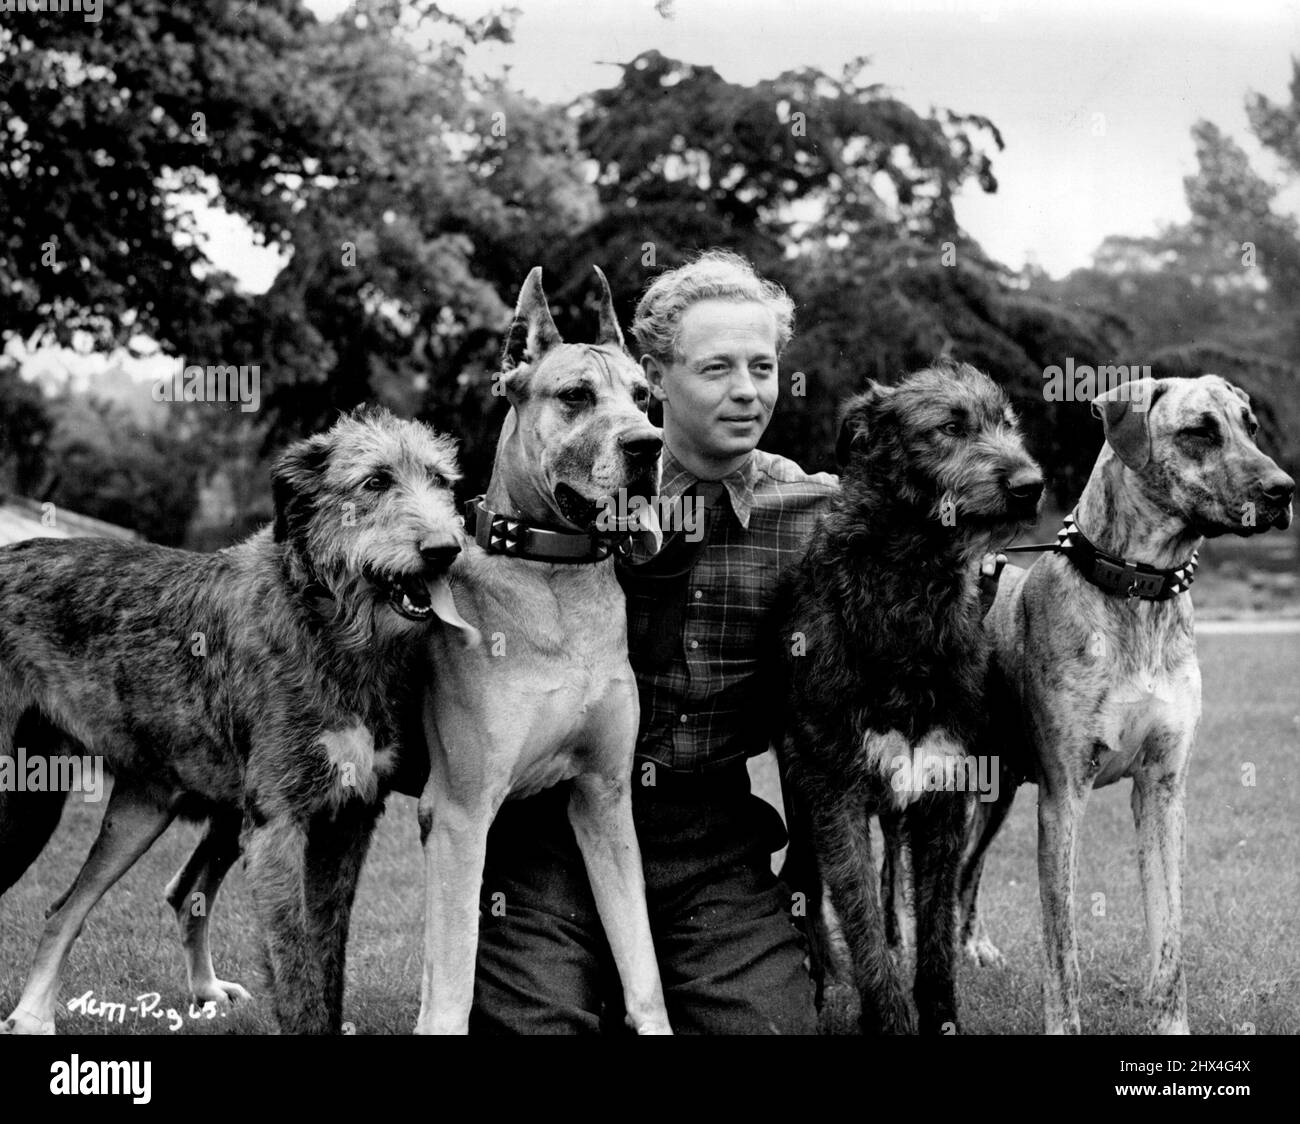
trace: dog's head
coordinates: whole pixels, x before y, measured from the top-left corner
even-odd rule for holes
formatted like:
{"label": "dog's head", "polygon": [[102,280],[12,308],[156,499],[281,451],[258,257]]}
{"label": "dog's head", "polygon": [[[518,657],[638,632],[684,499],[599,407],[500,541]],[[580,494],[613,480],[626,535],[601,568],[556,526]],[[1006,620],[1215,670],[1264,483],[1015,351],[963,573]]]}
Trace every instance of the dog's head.
{"label": "dog's head", "polygon": [[848,480],[864,480],[875,490],[888,489],[892,498],[930,520],[989,539],[1015,530],[1035,518],[1043,491],[1043,473],[1025,448],[1014,411],[1002,390],[987,376],[967,364],[938,366],[914,373],[893,389],[870,381],[867,390],[848,401],[844,407],[836,454]]}
{"label": "dog's head", "polygon": [[[646,417],[651,392],[644,374],[625,349],[608,285],[600,269],[600,331],[595,345],[564,343],[554,325],[541,284],[541,268],[533,268],[521,289],[503,360],[502,384],[512,407],[504,425],[498,448],[498,469],[505,463],[512,498],[522,512],[546,516],[548,520],[577,530],[609,529],[601,514],[617,507],[619,496],[649,498],[657,491],[662,433]],[[638,528],[652,550],[658,548],[660,535],[651,511]]]}
{"label": "dog's head", "polygon": [[1092,400],[1093,413],[1102,420],[1108,445],[1134,477],[1140,490],[1158,509],[1182,522],[1192,532],[1209,537],[1232,533],[1244,536],[1290,526],[1295,482],[1254,443],[1258,425],[1247,394],[1217,375],[1205,375],[1192,379],[1140,379],[1115,387]]}
{"label": "dog's head", "polygon": [[387,634],[407,632],[436,619],[457,630],[467,645],[477,642],[477,633],[456,612],[446,574],[462,548],[463,525],[454,503],[453,486],[459,475],[454,442],[419,423],[399,419],[383,408],[364,408],[344,418],[326,432],[294,444],[278,460],[271,471],[275,509],[274,538],[292,550],[305,581],[323,586],[335,602],[336,612],[360,638],[377,628]]}

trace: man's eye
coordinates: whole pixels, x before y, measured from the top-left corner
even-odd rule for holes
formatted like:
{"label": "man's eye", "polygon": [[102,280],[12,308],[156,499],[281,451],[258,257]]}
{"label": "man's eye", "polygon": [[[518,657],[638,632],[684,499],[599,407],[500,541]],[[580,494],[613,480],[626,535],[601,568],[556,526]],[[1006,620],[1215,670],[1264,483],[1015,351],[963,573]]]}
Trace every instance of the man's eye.
{"label": "man's eye", "polygon": [[388,490],[392,484],[392,479],[389,474],[380,472],[372,475],[364,481],[363,486],[366,490],[382,492]]}

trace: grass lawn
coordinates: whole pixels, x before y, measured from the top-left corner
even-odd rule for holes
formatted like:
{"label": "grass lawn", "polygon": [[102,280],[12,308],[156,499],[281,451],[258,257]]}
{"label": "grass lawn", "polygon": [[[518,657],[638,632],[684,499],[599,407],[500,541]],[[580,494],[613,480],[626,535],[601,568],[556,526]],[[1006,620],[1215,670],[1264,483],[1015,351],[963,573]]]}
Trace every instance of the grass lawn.
{"label": "grass lawn", "polygon": [[[1258,1033],[1300,1033],[1300,699],[1300,635],[1210,635],[1200,640],[1206,709],[1189,785],[1184,945],[1193,1033],[1230,1033],[1248,1024]],[[189,1019],[178,940],[161,890],[197,838],[196,828],[174,827],[100,903],[72,952],[62,987],[64,1005],[91,990],[97,1000],[135,1006],[138,996],[159,992],[158,1009],[175,1008],[177,1019],[127,1012],[121,1021],[62,1011],[60,1029],[88,1033],[262,1033],[274,1029],[267,1001],[259,986],[254,924],[248,887],[239,867],[230,875],[216,910],[213,944],[218,974],[250,986],[256,1001],[210,1020]],[[1085,820],[1078,882],[1084,1030],[1095,1033],[1142,1033],[1147,946],[1126,782],[1094,794]],[[361,1034],[409,1033],[417,1015],[420,965],[421,863],[413,799],[393,798],[378,832],[362,879],[352,926],[345,1016]],[[1008,964],[1000,969],[962,968],[959,994],[968,1033],[1036,1033],[1040,1030],[1038,898],[1035,869],[1035,793],[1025,787],[986,865],[982,894],[989,927]],[[0,903],[0,1015],[9,1012],[18,996],[47,906],[73,879],[98,825],[99,807],[73,797],[50,847]],[[1241,783],[1245,764],[1254,765],[1255,786]],[[770,787],[770,771],[759,765],[760,788]],[[1104,916],[1092,912],[1096,894],[1104,895]]]}

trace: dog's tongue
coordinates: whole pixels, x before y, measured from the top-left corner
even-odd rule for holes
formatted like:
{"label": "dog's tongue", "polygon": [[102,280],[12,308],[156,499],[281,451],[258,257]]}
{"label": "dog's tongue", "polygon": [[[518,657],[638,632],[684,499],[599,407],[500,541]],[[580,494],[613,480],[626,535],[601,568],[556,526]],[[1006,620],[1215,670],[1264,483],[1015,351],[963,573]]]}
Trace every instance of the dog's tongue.
{"label": "dog's tongue", "polygon": [[481,641],[481,633],[462,618],[456,607],[449,584],[445,577],[439,577],[429,582],[428,587],[430,604],[434,613],[443,623],[456,630],[463,646],[467,648],[477,647]]}
{"label": "dog's tongue", "polygon": [[658,514],[654,504],[647,504],[637,512],[633,519],[631,528],[643,550],[650,553],[656,553],[661,549],[663,536]]}

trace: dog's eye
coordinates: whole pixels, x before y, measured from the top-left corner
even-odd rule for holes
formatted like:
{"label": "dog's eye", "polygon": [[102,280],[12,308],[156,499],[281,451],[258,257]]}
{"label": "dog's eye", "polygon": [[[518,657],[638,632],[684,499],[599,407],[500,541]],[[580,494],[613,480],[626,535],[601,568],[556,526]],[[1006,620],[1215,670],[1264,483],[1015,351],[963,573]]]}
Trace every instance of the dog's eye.
{"label": "dog's eye", "polygon": [[1218,436],[1217,431],[1211,427],[1207,426],[1196,426],[1186,428],[1180,431],[1180,436],[1186,438],[1199,441],[1215,441]]}
{"label": "dog's eye", "polygon": [[961,424],[957,422],[949,422],[940,426],[940,431],[943,433],[953,437],[959,437],[963,435],[964,430]]}
{"label": "dog's eye", "polygon": [[381,472],[373,474],[364,481],[363,486],[366,490],[373,491],[385,491],[391,487],[392,479],[390,475]]}
{"label": "dog's eye", "polygon": [[1249,418],[1247,421],[1247,431],[1251,439],[1255,437],[1259,429],[1258,422],[1253,418]]}
{"label": "dog's eye", "polygon": [[574,405],[580,405],[591,401],[592,395],[589,389],[585,387],[570,387],[558,392],[559,399],[567,404]]}

